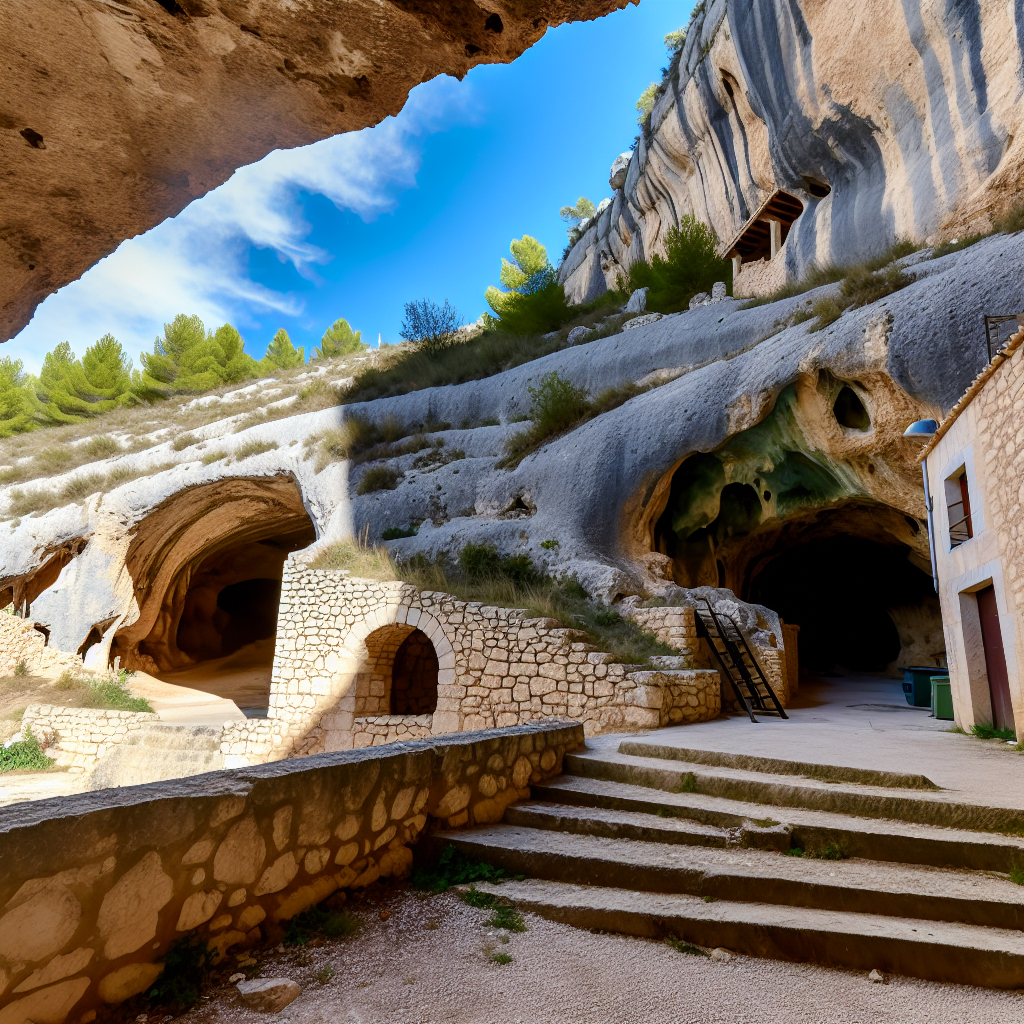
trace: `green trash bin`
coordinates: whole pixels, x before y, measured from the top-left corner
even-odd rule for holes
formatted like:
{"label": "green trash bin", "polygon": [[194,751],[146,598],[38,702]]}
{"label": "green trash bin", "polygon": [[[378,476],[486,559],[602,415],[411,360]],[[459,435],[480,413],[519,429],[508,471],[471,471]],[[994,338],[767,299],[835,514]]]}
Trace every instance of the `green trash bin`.
{"label": "green trash bin", "polygon": [[931,676],[931,705],[933,718],[944,720],[953,720],[954,716],[953,709],[950,680],[948,675]]}
{"label": "green trash bin", "polygon": [[931,703],[931,695],[930,678],[935,672],[935,666],[930,667],[908,667],[904,669],[903,691],[908,704],[915,707],[929,707]]}

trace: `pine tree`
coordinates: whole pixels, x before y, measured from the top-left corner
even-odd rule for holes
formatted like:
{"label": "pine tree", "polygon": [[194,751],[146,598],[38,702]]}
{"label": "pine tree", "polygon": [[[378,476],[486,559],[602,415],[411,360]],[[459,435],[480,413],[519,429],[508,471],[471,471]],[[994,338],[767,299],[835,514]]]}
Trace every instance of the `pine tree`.
{"label": "pine tree", "polygon": [[46,354],[38,380],[37,393],[48,418],[59,423],[79,423],[93,414],[89,402],[81,396],[91,391],[82,365],[73,352],[69,342],[65,341],[56,346],[54,350]]}
{"label": "pine tree", "polygon": [[32,387],[33,380],[23,372],[23,363],[8,356],[0,357],[0,437],[7,437],[34,429],[40,425],[42,411]]}
{"label": "pine tree", "polygon": [[87,349],[82,359],[82,366],[91,394],[79,394],[79,396],[92,404],[97,412],[107,411],[117,405],[131,404],[135,400],[131,390],[132,364],[118,341],[109,332]]}
{"label": "pine tree", "polygon": [[319,359],[336,357],[360,351],[367,347],[361,340],[361,331],[353,331],[346,319],[339,319],[324,333],[319,347],[314,348],[313,358]]}
{"label": "pine tree", "polygon": [[489,286],[485,293],[486,300],[491,307],[500,317],[513,296],[528,291],[530,287],[541,283],[538,278],[550,270],[546,249],[540,242],[525,234],[520,240],[513,239],[510,245],[513,262],[503,258],[499,281],[508,291],[503,292],[495,286]]}
{"label": "pine tree", "polygon": [[305,361],[304,347],[295,348],[286,330],[282,328],[275,333],[272,341],[268,347],[262,364],[270,373],[274,369],[289,369],[304,365]]}
{"label": "pine tree", "polygon": [[140,395],[149,399],[182,392],[195,393],[248,379],[258,374],[258,363],[244,352],[244,343],[237,330],[227,323],[214,334],[208,333],[200,317],[178,314],[170,324],[165,324],[164,335],[156,339],[153,352],[142,354],[143,372],[135,377],[133,385]]}

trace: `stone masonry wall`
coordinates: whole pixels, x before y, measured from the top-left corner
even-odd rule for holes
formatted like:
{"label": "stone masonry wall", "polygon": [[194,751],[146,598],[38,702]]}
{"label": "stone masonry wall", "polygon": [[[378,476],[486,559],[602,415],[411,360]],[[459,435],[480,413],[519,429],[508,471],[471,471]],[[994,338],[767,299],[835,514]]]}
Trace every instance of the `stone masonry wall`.
{"label": "stone masonry wall", "polygon": [[158,720],[159,716],[154,713],[79,708],[45,705],[31,705],[26,709],[22,722],[22,728],[32,733],[50,757],[54,757],[58,766],[67,766],[71,772],[82,772],[92,768],[100,758],[145,722]]}
{"label": "stone masonry wall", "polygon": [[367,750],[352,751],[2,808],[0,815],[0,1024],[88,1022],[102,1004],[116,1004],[148,988],[164,968],[159,961],[175,939],[191,934],[203,939],[220,959],[230,950],[279,939],[289,918],[342,889],[362,887],[381,877],[404,877],[412,867],[412,845],[433,822],[445,828],[500,821],[509,802],[529,797],[529,787],[561,772],[563,754],[583,746],[583,729],[577,724],[549,722],[495,732],[480,732]]}
{"label": "stone masonry wall", "polygon": [[24,662],[27,674],[55,678],[68,669],[78,675],[84,674],[82,659],[76,655],[57,650],[47,646],[43,635],[33,627],[32,620],[24,619],[10,612],[0,611],[0,677],[13,676],[19,663]]}
{"label": "stone masonry wall", "polygon": [[447,594],[420,591],[406,583],[363,580],[338,571],[308,570],[289,560],[284,571],[268,720],[238,723],[225,730],[222,748],[229,766],[383,742],[401,737],[403,727],[415,735],[428,728],[423,715],[409,716],[403,726],[398,716],[387,716],[389,673],[366,669],[375,652],[392,652],[414,627],[425,633],[434,646],[439,663],[437,708],[428,718],[432,735],[515,725],[549,717],[562,717],[582,722],[588,735],[608,731],[652,728],[677,722],[708,720],[720,714],[718,673],[705,669],[634,671],[579,641],[582,635],[550,619],[528,619],[525,612],[460,601]]}

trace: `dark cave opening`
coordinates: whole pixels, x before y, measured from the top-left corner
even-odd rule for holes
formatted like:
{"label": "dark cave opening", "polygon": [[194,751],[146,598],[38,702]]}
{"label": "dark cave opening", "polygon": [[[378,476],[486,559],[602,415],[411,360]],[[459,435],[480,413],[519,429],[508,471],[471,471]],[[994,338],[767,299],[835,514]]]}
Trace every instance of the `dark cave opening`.
{"label": "dark cave opening", "polygon": [[861,431],[868,431],[871,427],[870,417],[861,399],[851,387],[843,386],[839,392],[833,405],[833,411],[837,421],[846,428]]}
{"label": "dark cave opening", "polygon": [[776,610],[785,622],[800,626],[799,652],[801,671],[829,672],[841,667],[853,671],[881,671],[901,657],[901,635],[891,614],[894,609],[927,608],[934,599],[930,576],[907,560],[908,547],[898,544],[885,544],[859,536],[839,534],[796,544],[767,559],[751,581],[746,598]]}
{"label": "dark cave opening", "polygon": [[432,643],[425,633],[417,629],[404,639],[394,657],[390,697],[390,713],[396,715],[414,715],[431,714],[436,710],[439,664],[436,652]]}

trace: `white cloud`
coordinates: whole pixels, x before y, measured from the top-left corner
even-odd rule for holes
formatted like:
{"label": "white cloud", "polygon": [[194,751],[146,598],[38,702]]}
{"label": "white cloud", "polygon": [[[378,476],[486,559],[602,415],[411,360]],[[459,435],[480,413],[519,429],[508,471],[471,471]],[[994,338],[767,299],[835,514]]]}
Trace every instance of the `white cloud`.
{"label": "white cloud", "polygon": [[190,205],[176,217],[129,241],[40,305],[28,327],[2,347],[2,354],[22,359],[27,370],[37,373],[45,353],[65,339],[78,354],[106,332],[114,333],[138,364],[137,353],[151,348],[164,323],[180,311],[197,312],[209,326],[231,321],[243,331],[258,313],[275,312],[291,317],[301,313],[302,304],[296,297],[264,287],[248,276],[247,257],[250,246],[272,249],[306,278],[316,279],[316,266],[330,261],[331,253],[306,241],[310,231],[297,197],[298,192],[317,193],[368,221],[395,206],[397,193],[414,185],[421,158],[420,138],[467,116],[472,99],[467,85],[440,77],[415,89],[400,114],[364,131],[336,136],[303,148],[273,152],[258,163],[239,169],[226,183]]}

